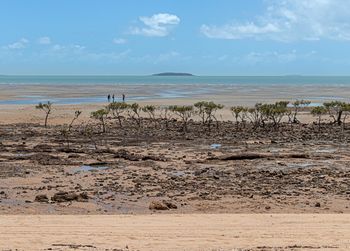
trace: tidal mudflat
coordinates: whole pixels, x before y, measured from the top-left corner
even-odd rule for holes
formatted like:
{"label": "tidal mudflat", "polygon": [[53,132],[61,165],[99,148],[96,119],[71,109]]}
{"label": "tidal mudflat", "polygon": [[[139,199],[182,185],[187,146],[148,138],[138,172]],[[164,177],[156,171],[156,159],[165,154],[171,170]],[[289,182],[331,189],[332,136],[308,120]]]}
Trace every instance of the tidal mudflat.
{"label": "tidal mudflat", "polygon": [[144,119],[141,130],[133,125],[134,121],[125,120],[122,129],[114,123],[109,125],[106,133],[101,133],[98,126],[94,132],[87,132],[83,127],[78,125],[73,127],[68,138],[62,135],[61,126],[51,126],[47,128],[37,124],[13,124],[0,126],[1,143],[0,148],[0,213],[5,214],[123,214],[180,213],[350,213],[349,147],[350,129],[328,124],[322,124],[321,128],[313,124],[282,124],[277,128],[258,128],[237,126],[232,122],[219,122],[218,127],[209,132],[198,122],[189,122],[187,133],[182,132],[182,122],[173,120],[166,129],[150,120]]}

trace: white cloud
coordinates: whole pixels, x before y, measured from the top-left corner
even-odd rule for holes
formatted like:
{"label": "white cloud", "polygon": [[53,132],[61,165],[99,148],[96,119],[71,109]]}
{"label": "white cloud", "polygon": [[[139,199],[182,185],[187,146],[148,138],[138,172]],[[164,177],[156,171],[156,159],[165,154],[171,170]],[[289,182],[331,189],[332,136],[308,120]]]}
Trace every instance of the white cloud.
{"label": "white cloud", "polygon": [[127,57],[131,50],[126,50],[118,53],[116,52],[99,52],[89,51],[87,47],[78,44],[62,45],[58,44],[54,44],[54,45],[46,47],[38,53],[38,57],[44,58],[51,61],[72,62],[99,62],[103,64],[106,63],[113,63],[118,62],[123,59]]}
{"label": "white cloud", "polygon": [[248,24],[240,25],[226,25],[222,27],[202,25],[201,30],[201,32],[205,35],[210,38],[238,39],[252,37],[262,34],[278,32],[279,28],[275,25],[270,23],[263,26],[257,26],[256,24],[252,23],[246,23]]}
{"label": "white cloud", "polygon": [[274,51],[260,52],[251,52],[246,55],[243,56],[240,60],[243,62],[251,65],[273,63],[273,64],[277,63],[282,64],[293,62],[301,59],[303,60],[312,59],[317,53],[313,51],[306,53],[298,53],[296,49],[291,51],[283,52]]}
{"label": "white cloud", "polygon": [[105,62],[103,63],[110,62],[117,62],[128,57],[128,56],[131,52],[131,50],[129,49],[118,53],[114,52],[99,53],[89,52],[83,55],[81,55],[80,59],[83,60],[88,61],[92,61]]}
{"label": "white cloud", "polygon": [[51,48],[55,51],[58,51],[64,49],[64,46],[58,45],[60,44],[56,44]]}
{"label": "white cloud", "polygon": [[114,40],[113,38],[113,43],[116,44],[123,44],[127,43],[127,40],[122,38],[115,38]]}
{"label": "white cloud", "polygon": [[38,43],[43,45],[47,45],[51,44],[51,39],[48,37],[41,37],[38,39]]}
{"label": "white cloud", "polygon": [[166,13],[160,13],[154,15],[150,17],[142,17],[138,18],[142,21],[145,27],[133,27],[130,29],[130,33],[136,35],[141,35],[157,37],[163,37],[169,35],[170,32],[172,28],[180,23],[180,19],[178,16]]}
{"label": "white cloud", "polygon": [[16,42],[13,43],[3,47],[3,48],[8,49],[24,49],[27,45],[29,42],[30,41],[25,38],[22,38]]}
{"label": "white cloud", "polygon": [[76,51],[81,51],[86,49],[86,47],[81,45],[72,45],[71,47]]}
{"label": "white cloud", "polygon": [[86,47],[81,45],[73,45],[75,44],[71,45],[64,46],[62,45],[56,44],[52,46],[52,50],[54,51],[69,52],[73,52],[75,53],[80,52],[86,49]]}
{"label": "white cloud", "polygon": [[140,56],[130,56],[129,59],[133,62],[137,63],[154,64],[162,64],[170,62],[184,62],[189,60],[193,57],[185,55],[184,55],[176,51],[169,51],[164,53],[156,54],[148,54]]}
{"label": "white cloud", "polygon": [[212,25],[201,25],[201,32],[206,36],[210,38],[225,39],[242,39],[246,38],[265,39],[284,41],[309,40],[331,39],[334,40],[350,40],[350,1],[338,0],[266,0],[267,7],[264,13],[253,20],[245,23],[232,23],[220,26]]}

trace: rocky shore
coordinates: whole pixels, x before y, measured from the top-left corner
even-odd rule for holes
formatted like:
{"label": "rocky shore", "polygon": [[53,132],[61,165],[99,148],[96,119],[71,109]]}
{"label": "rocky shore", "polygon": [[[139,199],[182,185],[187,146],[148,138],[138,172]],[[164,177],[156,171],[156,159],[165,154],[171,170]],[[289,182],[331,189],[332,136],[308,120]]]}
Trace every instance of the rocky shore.
{"label": "rocky shore", "polygon": [[150,120],[144,119],[142,131],[132,125],[133,121],[126,121],[122,129],[111,123],[106,133],[100,133],[99,129],[87,132],[86,125],[74,126],[68,137],[62,134],[61,126],[44,127],[36,124],[12,124],[0,126],[0,214],[134,214],[173,213],[349,213],[350,199],[349,149],[350,131],[345,127],[324,123],[319,131],[317,124],[282,124],[278,127],[254,128],[250,125],[237,127],[233,122],[219,122],[218,127],[209,131],[198,122],[189,122],[187,134],[182,131],[180,122],[172,121],[168,129],[158,127]]}

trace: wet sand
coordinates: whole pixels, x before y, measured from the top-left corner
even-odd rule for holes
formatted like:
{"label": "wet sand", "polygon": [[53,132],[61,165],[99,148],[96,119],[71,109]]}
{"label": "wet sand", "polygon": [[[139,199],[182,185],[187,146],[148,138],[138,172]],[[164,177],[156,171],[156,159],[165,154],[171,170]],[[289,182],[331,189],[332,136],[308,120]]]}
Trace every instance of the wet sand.
{"label": "wet sand", "polygon": [[[41,102],[51,101],[54,109],[50,120],[52,124],[57,124],[68,123],[75,110],[82,110],[83,112],[81,119],[86,120],[89,118],[91,112],[104,107],[107,103],[107,94],[115,94],[115,101],[121,101],[122,92],[127,95],[126,101],[130,103],[136,102],[142,104],[151,104],[160,106],[169,105],[191,105],[199,101],[213,101],[225,105],[226,107],[217,118],[225,120],[231,120],[232,116],[229,107],[237,105],[254,106],[257,102],[270,103],[282,100],[293,101],[300,99],[310,100],[313,105],[319,105],[326,101],[336,100],[349,101],[350,90],[347,86],[327,85],[306,85],[302,87],[294,85],[270,85],[266,86],[248,85],[218,85],[210,84],[206,85],[202,84],[194,85],[185,84],[177,85],[168,84],[146,85],[81,85],[72,86],[66,85],[24,84],[2,84],[0,95],[0,123],[37,123],[41,121],[42,115],[40,111],[35,110],[35,105]],[[310,122],[311,118],[305,118],[303,122]]]}
{"label": "wet sand", "polygon": [[28,84],[24,85],[16,84],[1,84],[0,104],[35,104],[41,101],[45,101],[50,100],[57,104],[86,104],[106,101],[107,94],[116,94],[116,101],[120,101],[122,93],[127,94],[127,100],[131,102],[137,102],[141,101],[154,103],[171,104],[179,102],[184,103],[190,103],[194,101],[206,100],[210,100],[221,103],[228,106],[239,105],[247,105],[251,106],[258,102],[273,102],[281,100],[286,100],[307,99],[316,104],[335,99],[349,102],[350,90],[347,86],[331,85],[303,85],[302,87],[297,85],[246,85],[194,84],[181,84],[177,85],[171,84],[125,85],[76,85],[72,86],[68,85],[48,85],[42,84],[38,85]]}
{"label": "wet sand", "polygon": [[248,251],[269,251],[278,250],[282,251],[311,250],[350,250],[350,215],[267,215],[245,215],[219,214],[205,215],[197,214],[195,215],[148,215],[124,216],[0,216],[0,250],[24,250],[28,251],[35,250],[92,250],[153,251],[157,250],[170,251],[190,250],[195,251],[231,251],[235,250]]}

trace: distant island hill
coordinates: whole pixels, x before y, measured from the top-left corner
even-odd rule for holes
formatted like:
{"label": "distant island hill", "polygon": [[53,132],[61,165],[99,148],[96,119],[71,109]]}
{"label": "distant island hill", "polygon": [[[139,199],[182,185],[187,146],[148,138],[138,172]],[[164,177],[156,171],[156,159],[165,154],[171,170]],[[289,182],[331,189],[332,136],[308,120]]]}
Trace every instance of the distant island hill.
{"label": "distant island hill", "polygon": [[193,74],[187,73],[183,73],[169,72],[166,72],[162,73],[154,74],[151,76],[194,76]]}

